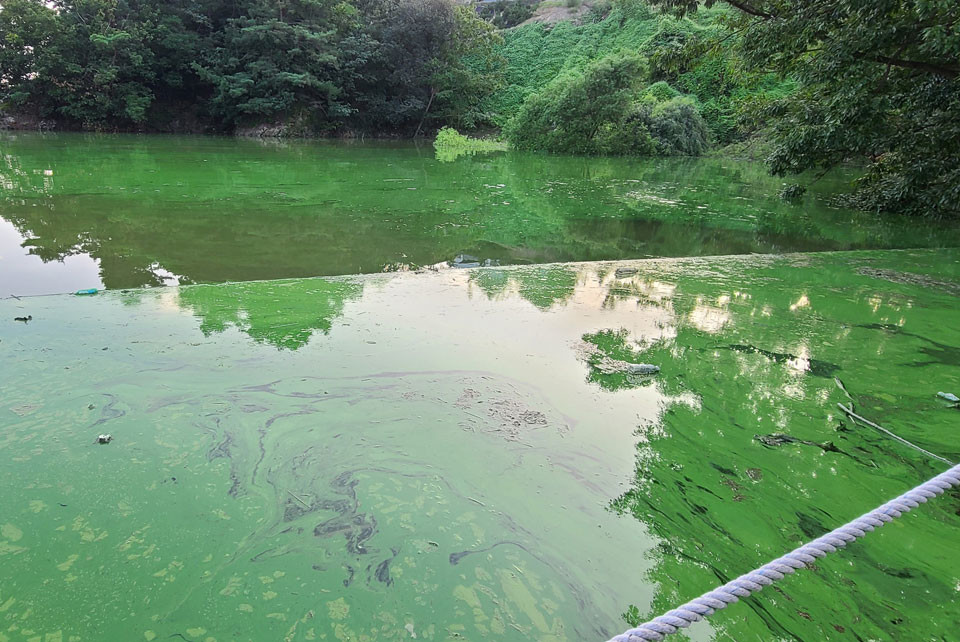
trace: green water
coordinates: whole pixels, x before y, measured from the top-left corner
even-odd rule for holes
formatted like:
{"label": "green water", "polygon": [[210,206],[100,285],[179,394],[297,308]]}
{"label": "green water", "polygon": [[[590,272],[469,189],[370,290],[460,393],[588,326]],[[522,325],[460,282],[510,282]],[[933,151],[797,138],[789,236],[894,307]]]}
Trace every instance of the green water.
{"label": "green water", "polygon": [[[837,414],[842,382],[859,412],[941,457],[960,459],[960,411],[935,397],[938,390],[960,392],[960,251],[916,250],[547,265],[116,291],[89,297],[55,296],[0,299],[0,641],[191,640],[601,640],[628,627],[621,615],[633,604],[643,617],[687,600],[875,506],[943,469],[944,465]],[[842,551],[690,629],[697,641],[952,640],[960,629],[959,494],[952,491]],[[642,380],[601,372],[610,359],[657,363],[662,374]],[[781,433],[798,440],[776,446],[757,438]],[[93,443],[100,432],[115,436],[108,446]]]}
{"label": "green water", "polygon": [[316,142],[276,143],[213,138],[8,134],[0,138],[0,295],[57,293],[92,287],[123,288],[162,284],[223,282],[402,270],[449,261],[464,253],[503,264],[875,248],[960,246],[960,228],[831,208],[830,197],[847,188],[851,175],[841,174],[818,181],[804,199],[790,205],[776,198],[782,179],[768,177],[761,165],[714,159],[608,159],[493,153],[439,161],[429,145]]}

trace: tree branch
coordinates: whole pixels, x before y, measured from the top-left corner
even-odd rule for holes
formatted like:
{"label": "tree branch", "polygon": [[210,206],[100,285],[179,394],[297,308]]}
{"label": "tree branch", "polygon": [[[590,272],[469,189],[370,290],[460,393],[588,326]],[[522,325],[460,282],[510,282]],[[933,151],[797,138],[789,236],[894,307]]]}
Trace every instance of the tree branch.
{"label": "tree branch", "polygon": [[943,76],[951,79],[956,78],[960,70],[957,68],[919,61],[906,60],[885,56],[873,56],[873,61],[893,66],[918,70]]}
{"label": "tree branch", "polygon": [[765,12],[739,0],[725,0],[727,3],[743,12],[756,17],[767,19],[771,19],[776,17],[775,15]]}

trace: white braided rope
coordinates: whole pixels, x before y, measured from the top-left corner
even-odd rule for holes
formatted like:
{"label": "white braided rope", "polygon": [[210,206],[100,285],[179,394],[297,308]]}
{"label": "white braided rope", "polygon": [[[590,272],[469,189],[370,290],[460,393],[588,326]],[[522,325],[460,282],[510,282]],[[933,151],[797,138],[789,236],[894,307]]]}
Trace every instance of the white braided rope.
{"label": "white braided rope", "polygon": [[612,638],[609,642],[636,642],[652,640],[659,640],[726,607],[801,568],[857,539],[952,487],[960,485],[960,463],[954,467],[862,516],[771,562],[652,620]]}

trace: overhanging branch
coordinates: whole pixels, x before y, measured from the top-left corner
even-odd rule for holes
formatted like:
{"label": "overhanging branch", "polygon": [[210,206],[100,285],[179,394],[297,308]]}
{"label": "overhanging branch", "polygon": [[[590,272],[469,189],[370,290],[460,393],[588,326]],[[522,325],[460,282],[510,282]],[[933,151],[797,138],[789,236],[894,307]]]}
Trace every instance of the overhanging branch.
{"label": "overhanging branch", "polygon": [[951,79],[956,78],[960,70],[955,67],[945,66],[933,63],[901,59],[885,56],[874,56],[873,60],[887,65],[918,70],[943,76]]}

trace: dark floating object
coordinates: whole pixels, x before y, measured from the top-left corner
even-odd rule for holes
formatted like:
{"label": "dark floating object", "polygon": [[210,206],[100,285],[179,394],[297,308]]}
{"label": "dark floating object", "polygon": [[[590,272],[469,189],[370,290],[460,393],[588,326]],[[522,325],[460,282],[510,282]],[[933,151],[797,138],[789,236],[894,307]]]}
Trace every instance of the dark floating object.
{"label": "dark floating object", "polygon": [[113,438],[111,434],[100,434],[97,438],[97,443],[102,444],[107,444],[111,442]]}
{"label": "dark floating object", "polygon": [[632,276],[638,273],[638,269],[630,267],[623,267],[615,269],[615,277],[619,279],[627,277]]}
{"label": "dark floating object", "polygon": [[842,410],[853,420],[875,429],[883,433],[899,442],[920,452],[930,457],[934,458],[951,465],[954,463],[947,459],[936,454],[926,450],[910,441],[903,438],[889,430],[855,413],[851,402],[849,407],[839,403],[836,405]]}
{"label": "dark floating object", "polygon": [[[782,353],[765,350],[752,345],[732,344],[725,346],[717,346],[721,349],[727,349],[738,352],[750,354],[759,354],[777,363],[785,363],[799,360],[799,356],[788,353]],[[810,374],[820,377],[833,377],[835,372],[840,371],[840,366],[836,364],[815,359],[808,360]]]}
{"label": "dark floating object", "polygon": [[459,254],[452,261],[448,262],[448,265],[455,268],[466,268],[499,266],[500,264],[499,260],[486,259],[482,260],[478,257],[467,254]]}
{"label": "dark floating object", "polygon": [[765,446],[773,448],[788,444],[799,444],[818,447],[827,452],[840,452],[838,448],[831,442],[818,443],[813,441],[796,438],[782,433],[776,433],[767,435],[755,435],[754,438]]}
{"label": "dark floating object", "polygon": [[32,315],[29,315],[25,317],[15,317],[14,320],[17,321],[21,322],[26,323],[32,320],[33,319]]}

